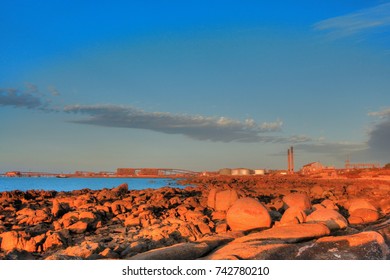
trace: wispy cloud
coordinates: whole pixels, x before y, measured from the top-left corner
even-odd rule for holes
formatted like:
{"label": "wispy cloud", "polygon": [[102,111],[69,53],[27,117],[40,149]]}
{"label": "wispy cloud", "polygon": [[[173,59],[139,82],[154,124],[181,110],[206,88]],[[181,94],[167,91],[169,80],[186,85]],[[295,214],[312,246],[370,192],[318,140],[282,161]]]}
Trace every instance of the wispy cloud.
{"label": "wispy cloud", "polygon": [[235,120],[224,117],[214,117],[191,115],[175,114],[164,112],[146,112],[137,108],[129,106],[107,105],[72,105],[64,107],[64,111],[70,113],[83,114],[88,116],[88,118],[71,121],[75,123],[86,124],[110,127],[118,127],[138,129],[145,129],[170,134],[180,134],[198,140],[208,140],[218,142],[245,142],[249,143],[258,142],[276,142],[299,141],[307,141],[308,138],[302,136],[288,137],[281,137],[263,134],[267,133],[280,131],[283,123],[279,120],[272,122],[264,122],[260,124],[256,123],[253,119],[248,119],[244,121]]}
{"label": "wispy cloud", "polygon": [[371,116],[383,118],[390,117],[390,108],[387,108],[380,111],[374,112],[369,112],[368,115]]}
{"label": "wispy cloud", "polygon": [[390,3],[386,3],[377,6],[361,10],[356,12],[341,16],[327,19],[319,22],[314,25],[314,30],[324,31],[328,32],[328,35],[333,39],[350,36],[355,34],[382,27],[390,26]]}
{"label": "wispy cloud", "polygon": [[321,142],[302,143],[295,146],[296,149],[306,151],[304,152],[313,153],[333,155],[339,155],[343,157],[346,155],[368,149],[367,144],[363,143],[343,142],[333,142],[319,141]]}
{"label": "wispy cloud", "polygon": [[42,109],[46,107],[47,107],[47,105],[45,101],[44,101],[39,97],[29,92],[22,92],[17,89],[11,88],[7,89],[0,89],[0,106],[11,106],[20,108],[37,109]]}
{"label": "wispy cloud", "polygon": [[52,101],[47,98],[45,93],[41,92],[37,86],[31,83],[25,83],[25,89],[11,88],[0,88],[0,106],[8,106],[18,108],[24,108],[34,110],[38,110],[48,112],[56,112],[60,111],[52,106]]}

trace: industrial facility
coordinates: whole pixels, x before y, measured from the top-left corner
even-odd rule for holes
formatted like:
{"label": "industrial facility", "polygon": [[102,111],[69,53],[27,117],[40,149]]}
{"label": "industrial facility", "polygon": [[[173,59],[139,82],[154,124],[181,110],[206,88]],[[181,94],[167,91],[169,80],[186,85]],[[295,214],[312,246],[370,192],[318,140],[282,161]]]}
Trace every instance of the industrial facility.
{"label": "industrial facility", "polygon": [[236,168],[232,169],[228,168],[222,168],[224,169],[220,169],[218,173],[220,175],[242,176],[255,175],[264,175],[266,174],[266,170],[264,169],[256,169],[240,168]]}

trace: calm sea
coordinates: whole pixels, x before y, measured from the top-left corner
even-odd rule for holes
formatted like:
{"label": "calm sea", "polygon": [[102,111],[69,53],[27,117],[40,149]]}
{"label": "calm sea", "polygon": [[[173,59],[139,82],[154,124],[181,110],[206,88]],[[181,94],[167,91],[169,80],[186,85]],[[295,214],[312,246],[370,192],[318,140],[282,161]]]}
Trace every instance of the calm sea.
{"label": "calm sea", "polygon": [[4,191],[21,190],[19,191],[33,190],[31,189],[42,190],[69,191],[87,188],[94,190],[99,190],[105,188],[112,188],[124,183],[128,184],[130,190],[138,190],[150,188],[155,189],[166,186],[179,187],[174,179],[150,178],[70,178],[36,177],[18,177],[14,178],[6,177],[0,177],[0,192]]}

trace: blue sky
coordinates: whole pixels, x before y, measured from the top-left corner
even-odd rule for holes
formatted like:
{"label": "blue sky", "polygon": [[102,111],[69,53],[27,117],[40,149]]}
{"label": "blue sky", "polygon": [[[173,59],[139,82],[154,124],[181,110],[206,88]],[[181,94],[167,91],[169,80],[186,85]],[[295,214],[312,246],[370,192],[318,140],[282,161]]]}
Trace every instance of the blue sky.
{"label": "blue sky", "polygon": [[216,170],[223,167],[286,168],[286,153],[289,146],[295,146],[296,166],[319,160],[324,164],[341,167],[347,157],[355,161],[388,163],[390,158],[390,1],[354,1],[350,0],[306,1],[233,1],[59,1],[2,1],[0,12],[0,142],[0,172],[11,170],[73,171],[78,170],[114,170],[118,167],[167,167],[197,170]]}

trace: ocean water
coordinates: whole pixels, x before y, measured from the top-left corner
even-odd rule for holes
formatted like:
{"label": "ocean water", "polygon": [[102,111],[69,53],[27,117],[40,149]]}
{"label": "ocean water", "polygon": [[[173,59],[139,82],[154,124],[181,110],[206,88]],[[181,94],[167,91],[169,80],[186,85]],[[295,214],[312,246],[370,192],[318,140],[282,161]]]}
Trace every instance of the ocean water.
{"label": "ocean water", "polygon": [[93,190],[99,190],[105,188],[112,188],[124,183],[127,183],[130,190],[140,190],[149,188],[156,189],[166,186],[177,187],[183,187],[176,183],[176,179],[162,178],[67,178],[45,177],[18,177],[14,178],[6,177],[0,177],[0,192],[7,191],[18,190],[23,191],[35,189],[36,190],[44,190],[67,191],[78,190],[86,188]]}

